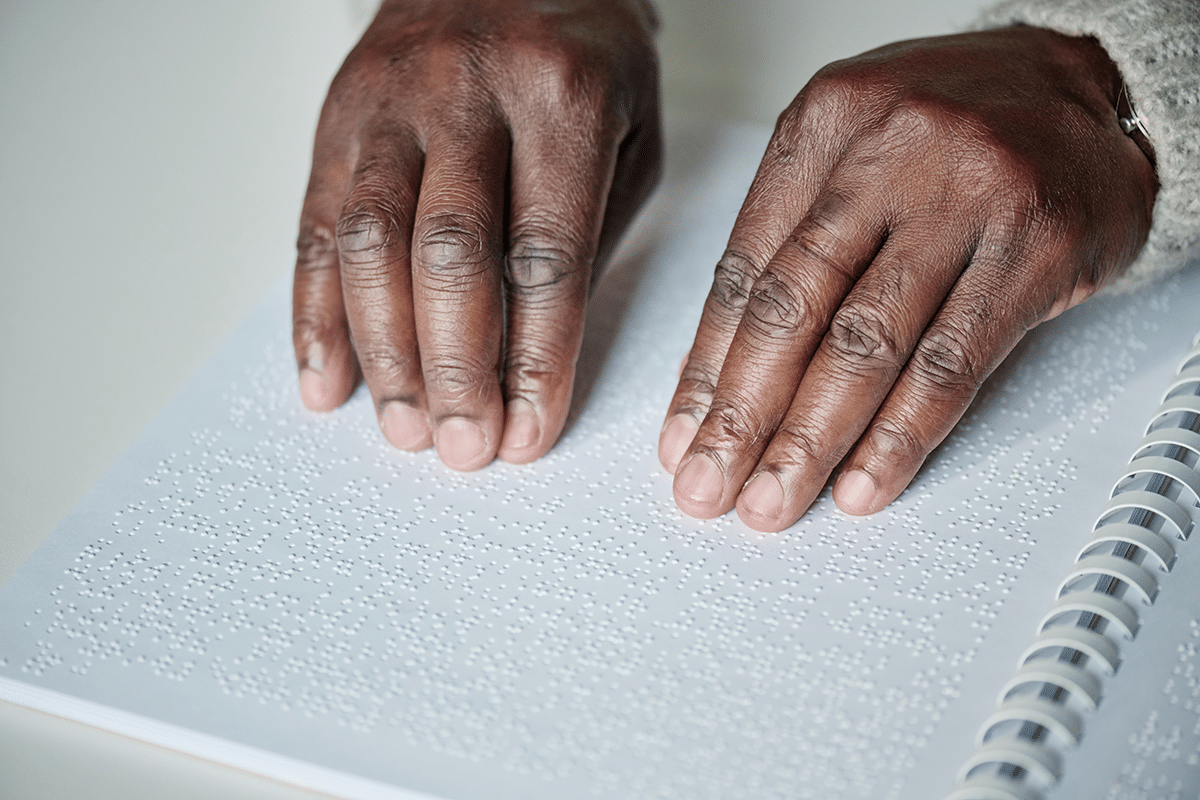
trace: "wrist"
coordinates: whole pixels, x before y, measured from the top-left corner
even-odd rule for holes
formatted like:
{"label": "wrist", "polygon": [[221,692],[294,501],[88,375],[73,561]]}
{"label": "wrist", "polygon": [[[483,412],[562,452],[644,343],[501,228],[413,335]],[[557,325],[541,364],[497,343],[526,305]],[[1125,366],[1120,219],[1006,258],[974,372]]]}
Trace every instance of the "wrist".
{"label": "wrist", "polygon": [[1033,29],[1049,36],[1056,45],[1067,68],[1082,74],[1085,80],[1098,91],[1105,103],[1103,110],[1107,122],[1114,123],[1140,150],[1152,167],[1156,166],[1156,157],[1154,147],[1147,130],[1138,114],[1134,100],[1118,67],[1109,54],[1096,38],[1089,36],[1071,36],[1046,29]]}
{"label": "wrist", "polygon": [[1116,107],[1118,122],[1123,132],[1133,140],[1147,157],[1153,167],[1157,168],[1156,154],[1149,134],[1128,90],[1128,86],[1123,82],[1119,92]]}

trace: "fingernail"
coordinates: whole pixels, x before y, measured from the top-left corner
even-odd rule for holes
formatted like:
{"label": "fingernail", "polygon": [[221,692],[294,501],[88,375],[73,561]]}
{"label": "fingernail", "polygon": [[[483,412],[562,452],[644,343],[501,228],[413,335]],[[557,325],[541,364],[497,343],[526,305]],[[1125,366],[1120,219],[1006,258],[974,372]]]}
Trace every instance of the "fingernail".
{"label": "fingernail", "polygon": [[381,427],[386,439],[396,448],[408,451],[424,450],[430,443],[430,434],[425,415],[409,403],[398,401],[389,401],[384,405],[381,416]]}
{"label": "fingernail", "polygon": [[524,450],[535,445],[540,440],[541,431],[539,419],[532,405],[527,401],[518,399],[512,401],[507,405],[506,414],[505,432],[502,442],[501,450]]}
{"label": "fingernail", "polygon": [[482,464],[477,463],[487,444],[486,437],[478,424],[470,420],[458,417],[452,417],[443,421],[438,428],[436,439],[437,451],[443,463],[455,470],[467,471],[479,468]]}
{"label": "fingernail", "polygon": [[835,485],[835,499],[839,507],[848,514],[855,515],[865,515],[872,512],[877,491],[874,481],[865,471],[856,469],[842,474]]}
{"label": "fingernail", "polygon": [[338,403],[338,399],[331,397],[331,388],[325,374],[325,349],[320,342],[311,342],[306,349],[299,376],[299,387],[302,401],[307,408],[320,412],[332,410]]}
{"label": "fingernail", "polygon": [[319,411],[329,410],[329,389],[323,374],[310,367],[300,369],[299,378],[299,388],[302,401],[306,407],[312,410]]}
{"label": "fingernail", "polygon": [[719,503],[724,489],[724,477],[721,471],[711,458],[702,454],[695,456],[684,465],[674,481],[678,492],[698,506],[712,506]]}
{"label": "fingernail", "polygon": [[323,373],[325,368],[325,347],[318,341],[312,341],[304,352],[303,367],[311,369],[319,373]]}
{"label": "fingernail", "polygon": [[753,478],[743,490],[739,499],[739,506],[743,513],[759,518],[766,522],[776,522],[782,514],[784,497],[782,485],[777,477],[769,472],[761,472]]}
{"label": "fingernail", "polygon": [[695,437],[698,427],[697,422],[688,414],[678,414],[670,420],[660,436],[659,451],[660,462],[669,473],[675,473],[681,460]]}

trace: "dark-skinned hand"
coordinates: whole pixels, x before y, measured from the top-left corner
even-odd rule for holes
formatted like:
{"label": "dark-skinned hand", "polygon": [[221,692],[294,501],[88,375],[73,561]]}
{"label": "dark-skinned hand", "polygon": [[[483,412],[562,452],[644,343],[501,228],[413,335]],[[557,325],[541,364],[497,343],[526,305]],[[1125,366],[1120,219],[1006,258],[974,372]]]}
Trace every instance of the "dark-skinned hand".
{"label": "dark-skinned hand", "polygon": [[435,445],[442,460],[456,470],[476,470],[496,458],[525,463],[546,453],[562,431],[569,406],[588,290],[606,256],[656,182],[661,157],[655,12],[647,0],[407,0],[386,2],[335,78],[319,120],[311,175],[301,217],[294,291],[294,339],[303,402],[312,410],[329,411],[348,399],[361,370],[387,441],[407,451]]}
{"label": "dark-skinned hand", "polygon": [[1030,328],[1081,302],[1130,264],[1147,237],[1157,184],[1151,160],[1120,128],[1115,108],[1121,87],[1120,74],[1097,42],[1028,27],[897,43],[827,67],[816,75],[781,117],[731,234],[660,436],[659,459],[674,476],[674,499],[689,516],[711,518],[735,508],[746,525],[761,531],[779,531],[798,521],[836,469],[832,499],[848,514],[873,514],[896,498],[967,408],[983,381]]}

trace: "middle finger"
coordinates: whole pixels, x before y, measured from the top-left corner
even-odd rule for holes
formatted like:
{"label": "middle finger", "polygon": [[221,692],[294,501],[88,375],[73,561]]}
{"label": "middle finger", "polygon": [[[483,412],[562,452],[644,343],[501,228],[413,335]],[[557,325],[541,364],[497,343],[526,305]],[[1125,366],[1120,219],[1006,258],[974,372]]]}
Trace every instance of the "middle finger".
{"label": "middle finger", "polygon": [[504,411],[498,376],[503,334],[502,282],[505,184],[511,139],[501,124],[461,119],[429,134],[426,146],[426,163],[415,219],[412,251],[414,304],[420,355],[435,443],[442,462],[454,469],[466,471],[478,469],[494,460],[503,430]]}

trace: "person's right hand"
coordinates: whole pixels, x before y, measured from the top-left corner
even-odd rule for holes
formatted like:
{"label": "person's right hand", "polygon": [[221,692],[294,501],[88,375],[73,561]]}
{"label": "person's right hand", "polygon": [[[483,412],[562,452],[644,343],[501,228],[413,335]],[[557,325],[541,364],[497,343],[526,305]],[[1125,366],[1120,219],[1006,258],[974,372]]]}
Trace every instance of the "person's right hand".
{"label": "person's right hand", "polygon": [[969,406],[982,383],[1029,329],[1082,301],[1129,266],[1147,238],[1158,184],[1150,154],[1124,133],[1117,117],[1122,76],[1098,41],[1031,27],[1016,27],[900,42],[827,66],[818,73],[781,117],[722,257],[660,438],[660,460],[674,478],[675,501],[689,515],[709,519],[735,508],[745,524],[759,531],[781,531],[799,520],[835,472],[832,499],[847,514],[875,514],[898,496]]}
{"label": "person's right hand", "polygon": [[435,445],[443,462],[456,470],[476,470],[498,457],[520,464],[542,456],[558,438],[568,412],[589,287],[604,259],[656,182],[661,156],[657,62],[653,42],[658,20],[648,0],[409,0],[385,3],[333,82],[318,124],[311,177],[302,211],[293,297],[294,344],[303,402],[312,410],[329,411],[348,399],[361,369],[387,441],[406,451]]}

